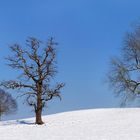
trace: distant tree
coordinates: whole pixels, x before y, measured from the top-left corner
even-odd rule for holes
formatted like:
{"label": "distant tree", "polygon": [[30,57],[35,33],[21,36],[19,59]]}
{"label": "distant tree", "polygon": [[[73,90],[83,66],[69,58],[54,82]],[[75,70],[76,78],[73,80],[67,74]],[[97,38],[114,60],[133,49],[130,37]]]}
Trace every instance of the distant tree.
{"label": "distant tree", "polygon": [[112,58],[111,63],[111,67],[108,78],[109,78],[109,82],[117,95],[121,95],[119,96],[123,97],[123,103],[125,104],[126,102],[137,98],[140,97],[140,27],[137,27],[133,32],[127,33],[124,41],[124,45],[122,48],[122,52],[120,57],[118,58],[116,57]]}
{"label": "distant tree", "polygon": [[19,79],[18,80],[14,80],[6,81],[1,82],[1,86],[3,86],[8,89],[16,89],[20,90],[24,89],[25,92],[20,96],[26,96],[26,100],[28,104],[29,105],[33,107],[36,115],[36,124],[43,124],[42,117],[42,112],[48,101],[53,99],[53,97],[59,97],[61,100],[60,91],[63,86],[64,88],[64,83],[58,83],[54,86],[52,88],[51,83],[51,79],[53,79],[57,72],[56,61],[56,53],[55,46],[58,44],[54,42],[53,38],[50,38],[47,43],[44,43],[36,38],[30,37],[26,40],[26,47],[23,47],[18,44],[15,44],[9,47],[13,53],[13,56],[8,57],[7,59],[9,62],[9,66],[22,72]]}
{"label": "distant tree", "polygon": [[17,105],[16,100],[14,100],[10,94],[1,89],[0,90],[0,120],[1,120],[2,115],[7,115],[13,113],[17,110]]}

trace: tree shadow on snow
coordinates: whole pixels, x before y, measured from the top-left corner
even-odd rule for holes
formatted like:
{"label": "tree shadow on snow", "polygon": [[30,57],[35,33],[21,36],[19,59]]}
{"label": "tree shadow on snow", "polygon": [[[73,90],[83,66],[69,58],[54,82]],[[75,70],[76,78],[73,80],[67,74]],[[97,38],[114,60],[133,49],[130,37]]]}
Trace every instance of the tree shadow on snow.
{"label": "tree shadow on snow", "polygon": [[21,124],[30,125],[34,125],[35,123],[23,120],[18,121],[20,120],[15,121],[18,123],[16,124]]}

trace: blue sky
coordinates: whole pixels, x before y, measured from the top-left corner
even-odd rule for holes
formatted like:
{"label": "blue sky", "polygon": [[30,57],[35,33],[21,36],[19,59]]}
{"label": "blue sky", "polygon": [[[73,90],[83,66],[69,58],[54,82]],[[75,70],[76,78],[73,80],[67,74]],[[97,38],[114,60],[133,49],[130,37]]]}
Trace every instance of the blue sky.
{"label": "blue sky", "polygon": [[[22,1],[16,0],[0,0],[0,50],[0,66],[1,80],[15,79],[18,76],[16,71],[10,69],[5,65],[5,61],[3,58],[10,54],[8,47],[11,44],[17,42],[23,45],[28,36],[33,36],[45,41],[46,41],[48,37],[53,36],[59,44],[58,49],[58,70],[59,72],[56,78],[56,81],[63,81],[67,84],[62,93],[63,100],[61,101],[56,99],[50,102],[44,114],[48,114],[72,110],[92,108],[119,107],[120,101],[114,97],[113,91],[110,90],[105,82],[106,77],[109,67],[109,58],[119,54],[119,50],[123,43],[122,42],[126,32],[130,30],[133,25],[138,22],[140,17],[139,10],[140,0],[66,0],[26,0]],[[34,115],[30,108],[25,105],[23,105],[21,100],[19,100],[19,108],[17,114],[7,117],[7,119],[11,118],[13,119],[22,118]]]}

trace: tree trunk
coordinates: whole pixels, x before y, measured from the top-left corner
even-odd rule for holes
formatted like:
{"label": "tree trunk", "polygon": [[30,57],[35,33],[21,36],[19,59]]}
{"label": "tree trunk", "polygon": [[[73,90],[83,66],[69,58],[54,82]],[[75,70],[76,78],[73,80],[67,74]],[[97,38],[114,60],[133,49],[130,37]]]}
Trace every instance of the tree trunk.
{"label": "tree trunk", "polygon": [[37,98],[37,108],[35,114],[36,112],[36,124],[39,124],[40,125],[44,123],[42,120],[42,101],[39,95]]}
{"label": "tree trunk", "polygon": [[36,124],[41,125],[45,123],[42,121],[42,109],[37,109],[36,112]]}
{"label": "tree trunk", "polygon": [[42,93],[42,86],[39,82],[38,86],[38,90],[37,99],[37,105],[35,113],[36,113],[36,124],[41,125],[45,123],[42,121],[42,107],[43,109],[41,97]]}
{"label": "tree trunk", "polygon": [[1,113],[0,112],[0,122],[2,117]]}

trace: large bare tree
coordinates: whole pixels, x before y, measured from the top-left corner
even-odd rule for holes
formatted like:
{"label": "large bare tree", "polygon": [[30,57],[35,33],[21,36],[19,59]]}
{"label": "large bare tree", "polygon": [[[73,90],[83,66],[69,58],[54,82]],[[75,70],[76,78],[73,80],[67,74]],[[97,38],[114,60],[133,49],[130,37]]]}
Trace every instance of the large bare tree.
{"label": "large bare tree", "polygon": [[17,104],[15,99],[8,93],[1,89],[0,90],[0,121],[1,119],[2,114],[3,115],[7,115],[13,113],[17,110]]}
{"label": "large bare tree", "polygon": [[54,42],[53,38],[51,38],[45,43],[35,38],[31,37],[29,37],[26,41],[26,45],[27,46],[23,47],[18,44],[15,44],[11,46],[10,45],[11,52],[12,50],[13,55],[6,58],[8,62],[8,65],[13,68],[21,71],[22,73],[17,80],[13,80],[5,81],[1,82],[1,86],[2,86],[8,89],[16,89],[20,90],[22,94],[21,96],[26,96],[26,100],[28,104],[29,105],[33,107],[36,115],[36,124],[43,124],[42,117],[42,113],[43,109],[46,105],[49,100],[53,99],[53,97],[59,97],[61,100],[60,91],[63,86],[64,88],[64,83],[58,83],[54,86],[52,88],[51,83],[51,79],[54,78],[55,74],[57,73],[56,60],[56,51],[55,46],[58,44]]}
{"label": "large bare tree", "polygon": [[126,103],[126,101],[129,101],[133,99],[137,99],[140,95],[140,27],[137,27],[134,31],[127,33],[125,38],[124,41],[124,45],[122,48],[121,56],[117,58],[117,57],[112,58],[111,63],[111,70],[109,73],[109,81],[111,85],[111,86],[115,91],[116,94],[117,92],[117,95],[121,95],[122,98],[123,96],[123,103]]}

